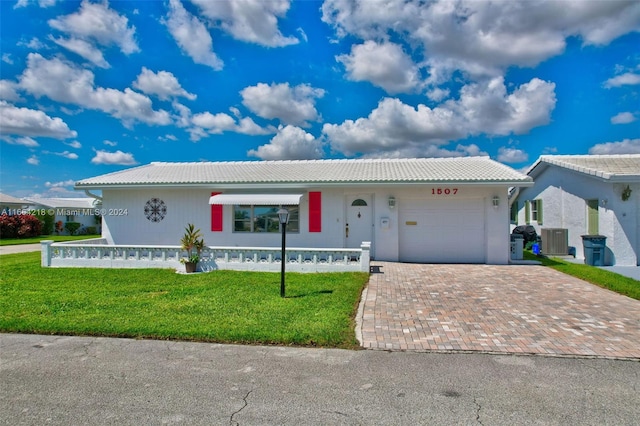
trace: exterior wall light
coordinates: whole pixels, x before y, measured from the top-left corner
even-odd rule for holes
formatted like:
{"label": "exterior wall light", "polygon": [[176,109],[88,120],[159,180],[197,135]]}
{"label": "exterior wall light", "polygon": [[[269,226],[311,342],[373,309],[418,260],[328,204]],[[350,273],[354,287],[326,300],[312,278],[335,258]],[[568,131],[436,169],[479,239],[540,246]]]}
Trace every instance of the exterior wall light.
{"label": "exterior wall light", "polygon": [[391,196],[388,199],[388,205],[390,209],[394,209],[396,205],[396,201],[395,197]]}
{"label": "exterior wall light", "polygon": [[621,197],[622,201],[626,201],[630,198],[632,190],[631,189],[629,185],[627,185],[622,192]]}
{"label": "exterior wall light", "polygon": [[498,196],[494,196],[492,199],[492,204],[495,209],[497,209],[500,203],[500,198]]}
{"label": "exterior wall light", "polygon": [[286,228],[289,218],[289,213],[287,209],[281,208],[278,212],[279,223],[281,224],[282,234],[281,260],[281,275],[280,296],[285,298],[285,258],[286,236]]}

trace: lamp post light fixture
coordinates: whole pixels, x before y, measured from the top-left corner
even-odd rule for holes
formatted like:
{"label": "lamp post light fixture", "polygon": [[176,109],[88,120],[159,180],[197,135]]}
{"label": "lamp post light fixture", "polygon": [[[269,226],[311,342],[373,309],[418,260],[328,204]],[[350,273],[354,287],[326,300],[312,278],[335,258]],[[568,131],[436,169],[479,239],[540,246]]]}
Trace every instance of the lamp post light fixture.
{"label": "lamp post light fixture", "polygon": [[281,208],[278,212],[279,224],[280,222],[282,233],[281,261],[281,275],[280,296],[284,298],[285,296],[285,257],[286,235],[286,228],[289,218],[289,213],[287,209]]}

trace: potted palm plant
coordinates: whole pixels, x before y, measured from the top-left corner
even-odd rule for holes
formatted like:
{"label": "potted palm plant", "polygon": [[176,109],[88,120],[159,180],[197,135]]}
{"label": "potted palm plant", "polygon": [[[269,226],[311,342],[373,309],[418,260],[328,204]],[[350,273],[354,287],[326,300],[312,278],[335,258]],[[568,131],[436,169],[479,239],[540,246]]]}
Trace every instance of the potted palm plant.
{"label": "potted palm plant", "polygon": [[181,248],[186,251],[187,257],[181,259],[181,263],[185,264],[185,269],[187,273],[192,273],[196,271],[197,265],[200,259],[200,253],[204,246],[204,241],[200,229],[196,229],[193,224],[188,224],[185,229],[185,233],[181,240]]}

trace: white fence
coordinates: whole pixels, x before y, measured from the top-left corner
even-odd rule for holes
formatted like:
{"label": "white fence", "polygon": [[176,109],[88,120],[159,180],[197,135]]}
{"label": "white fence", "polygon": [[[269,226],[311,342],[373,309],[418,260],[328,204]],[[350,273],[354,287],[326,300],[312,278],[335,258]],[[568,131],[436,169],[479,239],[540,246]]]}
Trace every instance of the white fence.
{"label": "white fence", "polygon": [[[41,266],[46,267],[84,267],[107,268],[170,268],[184,272],[185,266],[179,261],[187,255],[179,246],[108,245],[104,238],[58,243],[49,240],[41,242]],[[370,256],[370,242],[363,242],[360,249],[329,248],[287,248],[285,252],[286,270],[292,272],[369,272]],[[278,272],[281,268],[282,255],[281,248],[257,247],[205,247],[201,253],[198,271],[205,272],[224,269],[254,271],[267,271]]]}

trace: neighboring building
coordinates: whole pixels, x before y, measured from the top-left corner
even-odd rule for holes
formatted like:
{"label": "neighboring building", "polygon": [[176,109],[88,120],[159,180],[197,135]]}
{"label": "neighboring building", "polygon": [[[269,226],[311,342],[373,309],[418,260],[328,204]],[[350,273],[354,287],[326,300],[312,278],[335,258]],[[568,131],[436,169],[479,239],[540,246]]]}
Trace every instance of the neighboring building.
{"label": "neighboring building", "polygon": [[26,211],[29,203],[17,198],[11,196],[6,194],[0,193],[0,214],[5,214],[9,215],[20,214]]}
{"label": "neighboring building", "polygon": [[40,210],[54,213],[55,216],[54,223],[58,224],[60,234],[68,234],[64,227],[67,222],[75,222],[81,225],[76,233],[100,233],[101,229],[101,222],[100,213],[101,205],[96,203],[97,199],[84,197],[72,198],[25,198],[24,202],[29,203],[31,209]]}
{"label": "neighboring building", "polygon": [[287,230],[287,245],[293,247],[326,248],[359,248],[364,240],[372,242],[371,255],[379,260],[434,263],[476,263],[507,264],[509,259],[508,187],[532,185],[531,178],[487,157],[464,158],[223,162],[179,163],[155,163],[79,181],[75,189],[103,191],[103,237],[111,244],[178,245],[186,224],[192,223],[202,230],[207,246],[279,247],[280,230],[275,213],[282,205],[290,210],[291,217]]}
{"label": "neighboring building", "polygon": [[527,173],[536,182],[533,186],[519,191],[512,199],[512,222],[518,225],[532,224],[540,236],[545,228],[567,229],[569,247],[575,247],[576,258],[584,258],[582,235],[601,235],[607,237],[605,263],[611,265],[631,266],[640,265],[640,154],[625,155],[557,155],[541,156],[530,168]]}

